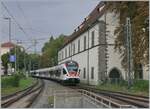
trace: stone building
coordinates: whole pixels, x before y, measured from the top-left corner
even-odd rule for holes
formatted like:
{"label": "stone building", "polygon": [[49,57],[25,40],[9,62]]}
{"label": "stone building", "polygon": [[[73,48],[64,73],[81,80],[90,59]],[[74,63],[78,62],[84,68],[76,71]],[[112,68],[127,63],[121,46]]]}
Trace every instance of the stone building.
{"label": "stone building", "polygon": [[[118,15],[112,12],[108,11],[104,2],[100,2],[96,7],[84,20],[74,31],[70,36],[71,38],[58,52],[58,64],[60,64],[68,60],[73,60],[78,62],[81,70],[80,76],[81,82],[86,83],[93,84],[91,85],[96,85],[102,81],[110,78],[127,79],[127,73],[121,65],[121,61],[120,54],[114,50],[116,35],[115,37],[114,32],[119,23]],[[143,73],[143,77],[144,79],[148,79],[148,72],[147,69],[145,73]]]}

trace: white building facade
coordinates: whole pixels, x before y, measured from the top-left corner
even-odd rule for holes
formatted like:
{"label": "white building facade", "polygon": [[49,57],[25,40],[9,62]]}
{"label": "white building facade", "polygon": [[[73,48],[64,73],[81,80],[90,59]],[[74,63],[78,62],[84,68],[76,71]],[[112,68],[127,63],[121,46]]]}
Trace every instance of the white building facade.
{"label": "white building facade", "polygon": [[[100,2],[96,7],[89,15],[85,20],[75,31],[70,37],[72,37],[72,39],[65,44],[58,52],[58,64],[60,64],[68,60],[73,60],[78,62],[79,63],[79,67],[81,71],[80,74],[80,78],[81,82],[90,84],[92,85],[96,85],[109,78],[116,78],[127,79],[127,73],[121,65],[121,61],[120,54],[114,50],[116,35],[115,37],[114,32],[119,23],[118,15],[112,12],[107,11],[103,2]],[[148,76],[144,76],[143,79],[148,79]]]}

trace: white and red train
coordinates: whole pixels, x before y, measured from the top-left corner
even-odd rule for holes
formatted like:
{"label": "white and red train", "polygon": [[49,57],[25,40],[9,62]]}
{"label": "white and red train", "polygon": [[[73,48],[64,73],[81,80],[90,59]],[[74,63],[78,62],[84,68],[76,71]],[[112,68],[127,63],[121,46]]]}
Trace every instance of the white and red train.
{"label": "white and red train", "polygon": [[71,61],[67,61],[59,65],[52,67],[40,69],[31,71],[29,72],[33,75],[31,76],[45,78],[58,81],[58,82],[63,83],[74,84],[78,84],[80,81],[80,72],[78,63],[74,61],[70,60]]}

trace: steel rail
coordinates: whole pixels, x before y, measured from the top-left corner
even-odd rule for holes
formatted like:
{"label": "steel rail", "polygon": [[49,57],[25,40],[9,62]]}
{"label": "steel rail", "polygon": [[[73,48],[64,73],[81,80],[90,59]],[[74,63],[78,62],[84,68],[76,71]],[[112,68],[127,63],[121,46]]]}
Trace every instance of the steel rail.
{"label": "steel rail", "polygon": [[[31,88],[21,92],[18,92],[18,96],[16,95],[17,96],[12,96],[8,98],[8,99],[3,102],[2,101],[1,107],[6,108],[8,107],[19,100],[28,95],[37,91],[38,90],[40,90],[41,92],[41,90],[44,85],[42,84],[44,84],[42,81],[41,85],[39,85],[40,83],[39,81],[38,84],[34,85],[34,87],[31,87]],[[28,103],[31,104],[33,103]],[[33,101],[32,100],[32,102],[33,102]]]}

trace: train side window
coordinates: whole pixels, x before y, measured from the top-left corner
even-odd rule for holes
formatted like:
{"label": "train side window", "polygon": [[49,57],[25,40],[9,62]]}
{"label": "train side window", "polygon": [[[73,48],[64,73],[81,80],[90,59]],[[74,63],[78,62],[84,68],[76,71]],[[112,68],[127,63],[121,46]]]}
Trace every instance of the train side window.
{"label": "train side window", "polygon": [[61,74],[60,70],[56,70],[56,76],[58,76],[58,78]]}
{"label": "train side window", "polygon": [[61,74],[61,70],[59,68],[58,73],[59,71],[59,77]]}
{"label": "train side window", "polygon": [[53,75],[51,70],[50,72],[49,70],[49,74],[52,76]]}
{"label": "train side window", "polygon": [[65,69],[63,69],[63,74],[66,74],[67,73]]}

